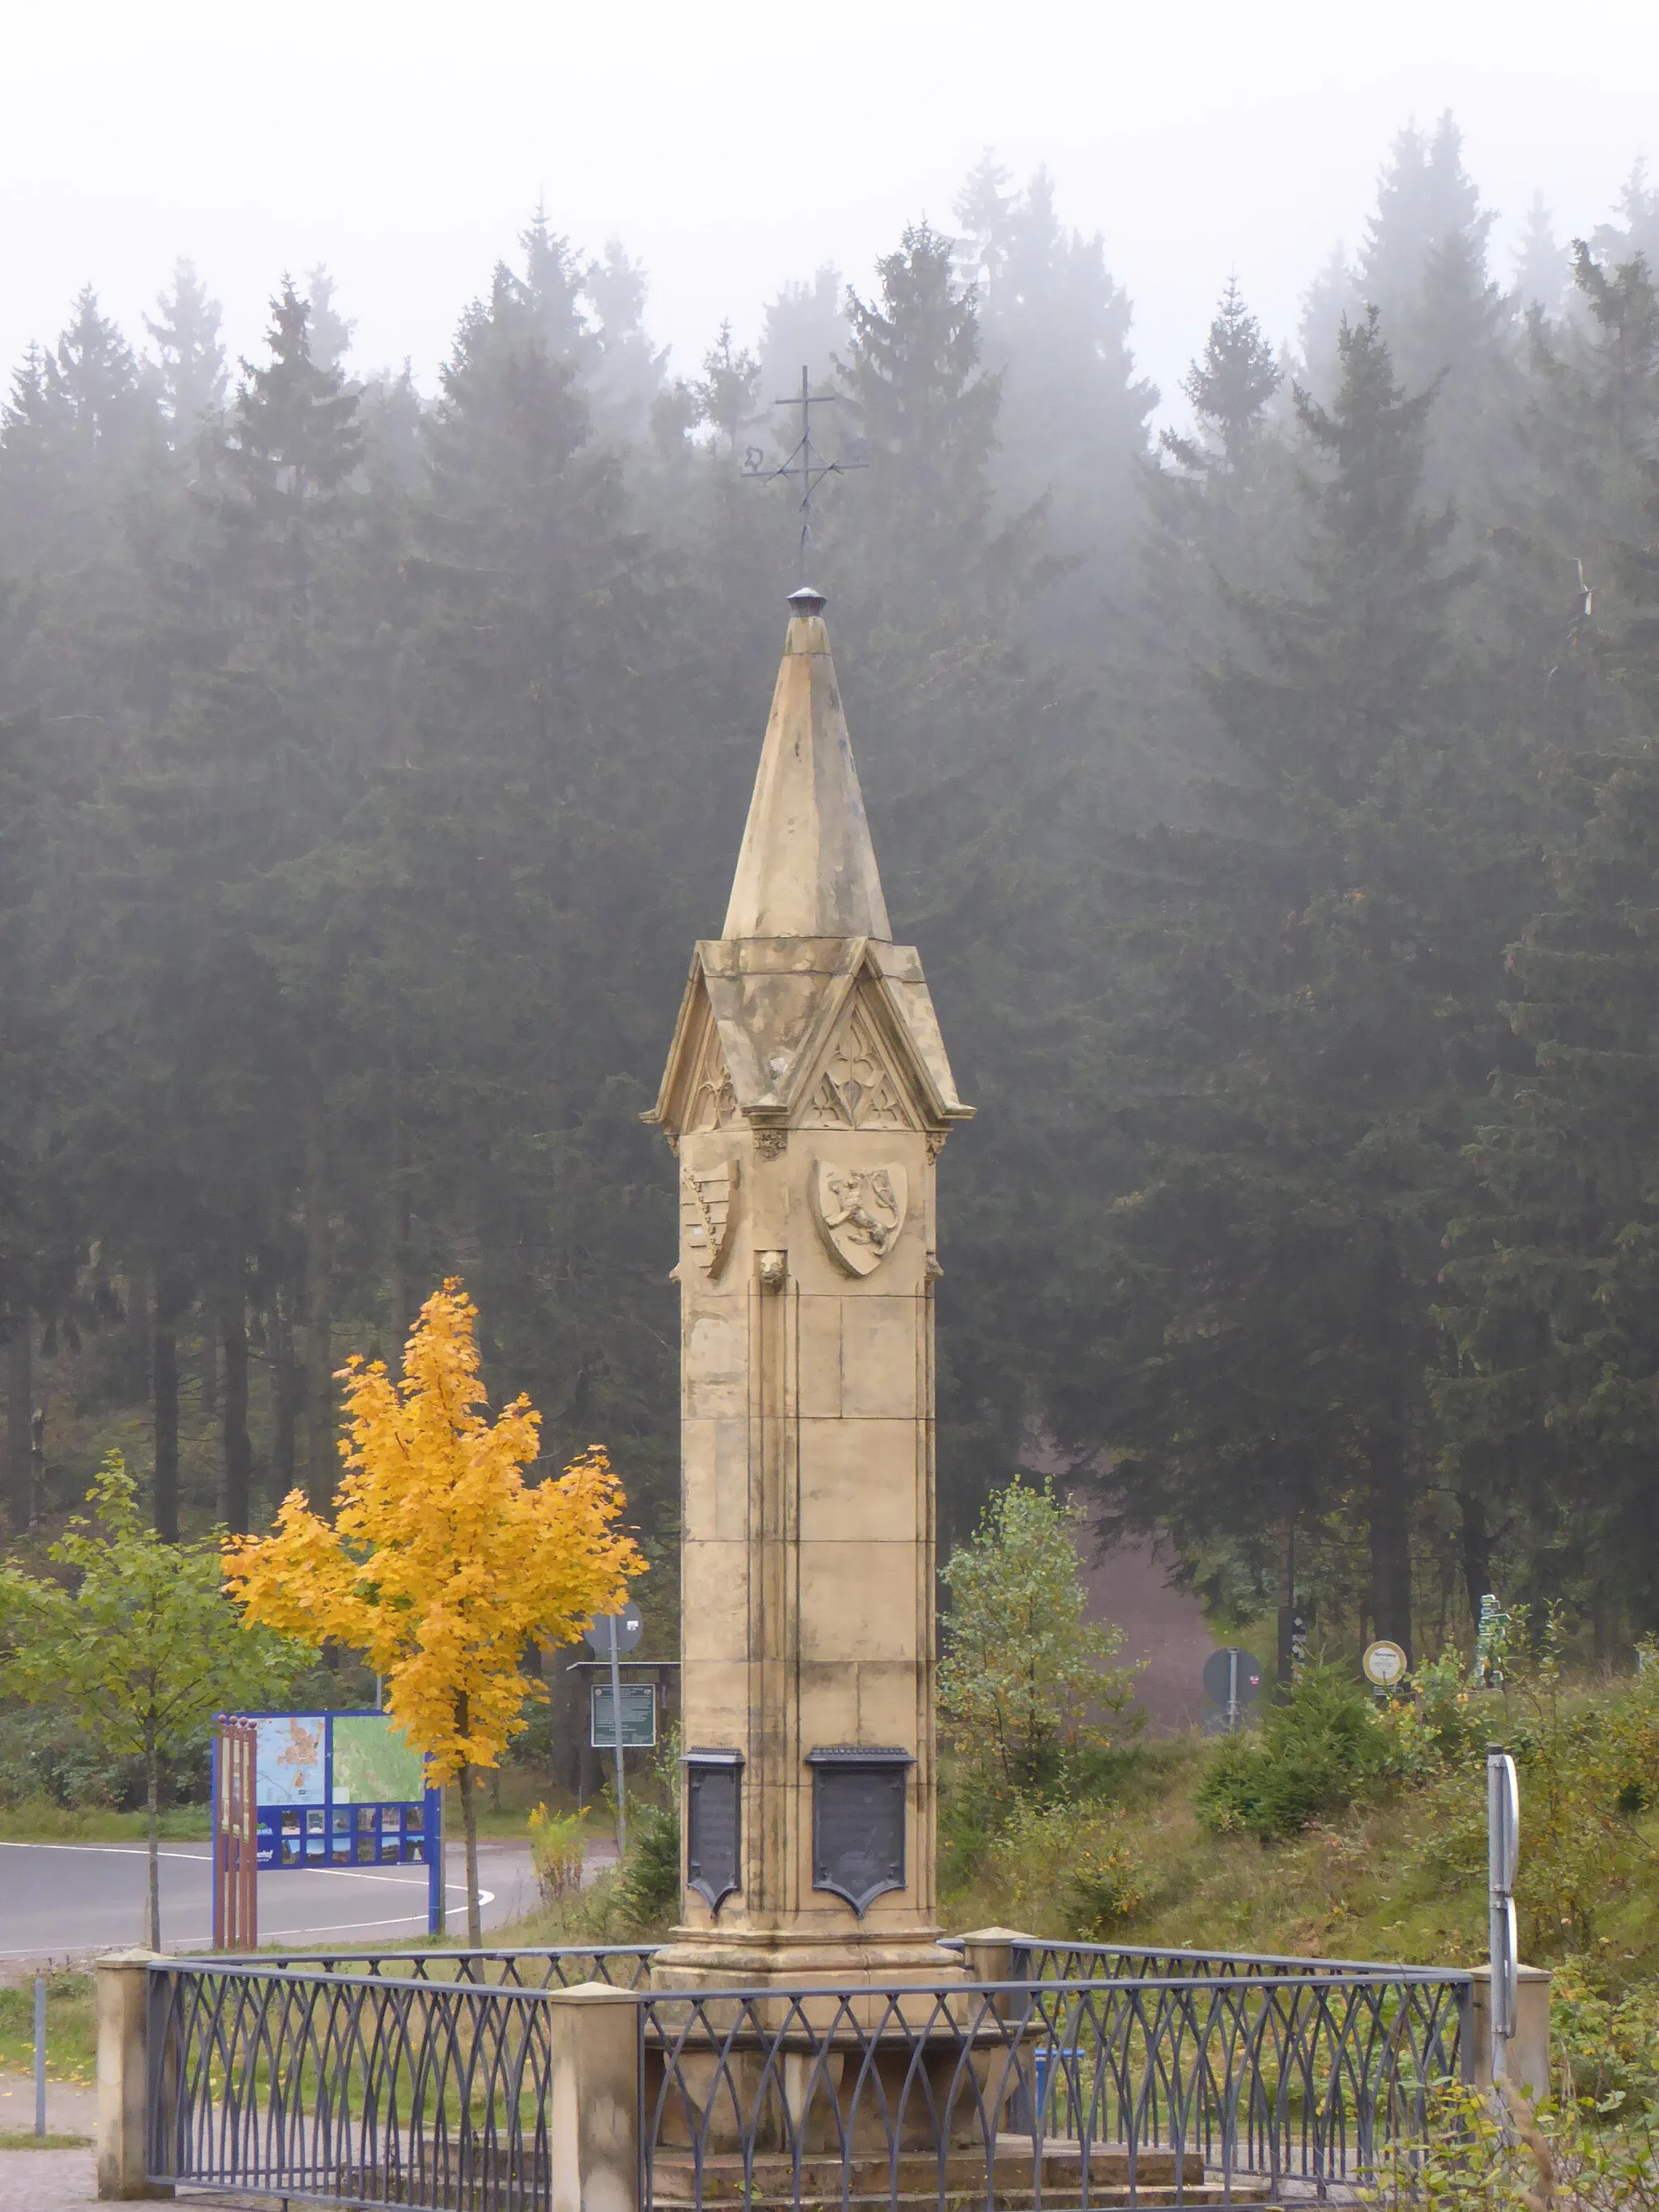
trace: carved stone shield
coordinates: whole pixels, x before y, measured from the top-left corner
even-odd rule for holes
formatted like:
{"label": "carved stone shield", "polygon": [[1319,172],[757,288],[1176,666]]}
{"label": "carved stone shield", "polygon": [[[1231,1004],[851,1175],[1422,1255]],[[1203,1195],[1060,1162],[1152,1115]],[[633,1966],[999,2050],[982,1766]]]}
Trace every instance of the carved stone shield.
{"label": "carved stone shield", "polygon": [[740,1172],[736,1160],[725,1160],[709,1168],[695,1169],[688,1164],[682,1168],[681,1193],[683,1232],[687,1249],[706,1273],[717,1274],[728,1253],[735,1224]]}
{"label": "carved stone shield", "polygon": [[809,1182],[813,1215],[828,1250],[841,1267],[857,1277],[870,1275],[889,1254],[904,1225],[908,1205],[908,1181],[904,1167],[895,1161],[861,1170],[821,1160],[814,1164]]}

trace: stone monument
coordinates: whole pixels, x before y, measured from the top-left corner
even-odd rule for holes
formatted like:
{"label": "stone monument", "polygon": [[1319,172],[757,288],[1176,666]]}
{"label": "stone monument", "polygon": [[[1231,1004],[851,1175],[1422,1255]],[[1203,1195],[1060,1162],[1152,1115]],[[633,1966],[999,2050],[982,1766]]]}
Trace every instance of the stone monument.
{"label": "stone monument", "polygon": [[658,1987],[935,1980],[959,1971],[934,1925],[934,1402],[935,1160],[951,1127],[973,1112],[959,1100],[916,951],[893,942],[823,619],[823,596],[804,588],[790,596],[791,617],[723,933],[697,946],[655,1109],[679,1164],[683,1461],[682,1706],[684,1766],[681,1923],[653,1963]]}

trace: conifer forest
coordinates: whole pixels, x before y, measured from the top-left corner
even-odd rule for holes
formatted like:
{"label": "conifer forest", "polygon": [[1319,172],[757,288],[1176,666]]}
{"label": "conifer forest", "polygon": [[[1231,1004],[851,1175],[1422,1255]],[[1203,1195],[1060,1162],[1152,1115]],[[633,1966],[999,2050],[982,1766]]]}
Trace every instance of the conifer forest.
{"label": "conifer forest", "polygon": [[424,1297],[451,1275],[477,1301],[492,1400],[531,1394],[550,1470],[604,1442],[660,1585],[672,1583],[678,1487],[675,1164],[640,1115],[653,1102],[693,940],[719,931],[800,553],[796,490],[767,477],[800,434],[781,397],[811,379],[814,444],[849,465],[816,494],[807,568],[823,591],[896,937],[920,946],[963,1093],[979,1110],[940,1160],[939,1462],[943,1547],[1018,1468],[1070,1466],[1107,1529],[1164,1530],[1201,1584],[1273,1601],[1290,1545],[1313,1630],[1332,1649],[1466,1632],[1484,1594],[1552,1601],[1609,1657],[1659,1622],[1659,195],[1640,169],[1592,236],[1557,239],[1541,204],[1502,257],[1452,119],[1397,137],[1358,251],[1310,273],[1299,330],[1266,329],[1237,284],[1218,299],[1179,394],[1153,390],[1102,241],[1060,222],[1050,179],[978,167],[945,229],[896,219],[877,267],[806,270],[761,311],[740,301],[696,374],[670,374],[640,268],[536,213],[469,304],[433,389],[356,358],[349,301],[323,269],[272,276],[267,337],[246,361],[228,358],[210,276],[183,261],[141,330],[118,328],[88,289],[15,367],[0,427],[0,1310],[4,1516],[14,1551],[41,1557],[118,1445],[162,1535],[265,1529],[288,1491],[329,1504],[345,1358],[396,1355]]}

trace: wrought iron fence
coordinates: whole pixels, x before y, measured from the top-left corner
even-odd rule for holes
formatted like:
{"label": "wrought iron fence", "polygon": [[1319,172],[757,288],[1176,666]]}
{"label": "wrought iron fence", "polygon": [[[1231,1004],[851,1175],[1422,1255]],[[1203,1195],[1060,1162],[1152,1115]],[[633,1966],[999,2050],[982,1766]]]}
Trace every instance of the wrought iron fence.
{"label": "wrought iron fence", "polygon": [[[740,2206],[747,2212],[804,2212],[810,2207],[1028,2208],[1250,2202],[1294,2181],[1320,2197],[1369,2173],[1389,2143],[1421,2139],[1431,2087],[1457,2072],[1467,2033],[1468,1976],[1376,1968],[1363,1973],[1188,1973],[900,1988],[632,1993],[637,2026],[640,2212]],[[457,2212],[546,2212],[560,2144],[554,2140],[552,2002],[580,1960],[642,1953],[553,1954],[544,1983],[425,1972],[320,1973],[223,1961],[158,1964],[151,1974],[149,2169],[151,2179],[309,2203],[457,2208]],[[470,1954],[495,1965],[531,1954]]]}
{"label": "wrought iron fence", "polygon": [[1194,1977],[1204,1978],[1395,1977],[1416,1971],[1443,1979],[1437,1969],[1413,1970],[1383,1962],[1068,1942],[1051,1942],[1032,1939],[1011,1945],[1015,1976],[1033,1981],[1127,1980]]}
{"label": "wrought iron fence", "polygon": [[1386,2146],[1423,2138],[1431,2087],[1458,2072],[1469,1978],[1385,1970],[1361,1975],[1234,1975],[860,1990],[653,1995],[642,1999],[642,2200],[648,2207],[979,2204],[1000,2208],[1252,2202],[1293,2180],[1319,2197],[1372,2173]]}
{"label": "wrought iron fence", "polygon": [[425,1983],[459,1982],[496,1984],[532,1990],[574,1986],[583,1982],[599,1981],[623,1988],[645,1987],[656,1945],[645,1944],[558,1948],[428,1951],[262,1953],[258,1962],[262,1969],[376,1978],[393,1977]]}

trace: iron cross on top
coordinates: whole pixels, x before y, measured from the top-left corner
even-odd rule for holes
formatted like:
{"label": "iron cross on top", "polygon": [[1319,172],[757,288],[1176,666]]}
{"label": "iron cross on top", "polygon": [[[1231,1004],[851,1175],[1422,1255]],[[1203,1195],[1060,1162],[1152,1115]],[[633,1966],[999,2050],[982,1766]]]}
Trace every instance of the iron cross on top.
{"label": "iron cross on top", "polygon": [[799,407],[801,411],[801,436],[787,459],[776,466],[767,468],[765,449],[752,445],[744,451],[744,474],[754,481],[799,480],[802,487],[798,510],[802,519],[799,554],[801,575],[805,576],[810,538],[812,495],[824,477],[867,466],[864,459],[854,456],[836,460],[826,460],[813,443],[811,434],[811,411],[815,407],[838,403],[842,394],[811,392],[808,369],[802,367],[799,392],[773,403],[779,406]]}

